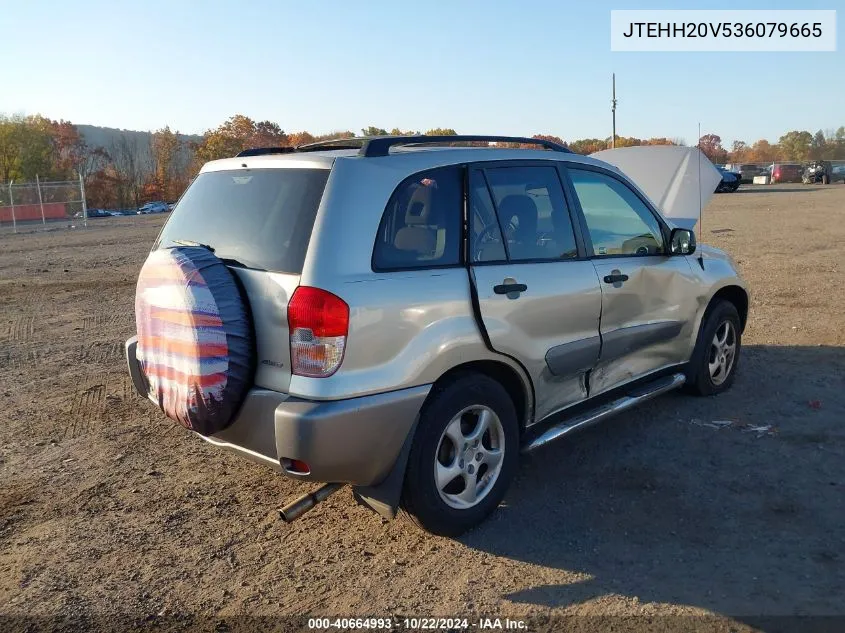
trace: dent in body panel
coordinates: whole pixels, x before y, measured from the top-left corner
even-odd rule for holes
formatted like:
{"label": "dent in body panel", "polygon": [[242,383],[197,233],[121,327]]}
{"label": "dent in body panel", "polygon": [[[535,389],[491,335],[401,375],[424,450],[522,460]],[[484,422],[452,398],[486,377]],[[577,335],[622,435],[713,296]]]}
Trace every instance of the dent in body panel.
{"label": "dent in body panel", "polygon": [[745,292],[750,306],[750,292],[745,282],[739,274],[729,256],[724,252],[708,245],[699,244],[696,253],[685,257],[689,262],[692,273],[697,280],[700,292],[693,330],[688,343],[688,357],[692,353],[705,311],[716,294],[719,290],[731,286],[739,287]]}
{"label": "dent in body panel", "polygon": [[593,260],[599,279],[617,269],[630,278],[622,284],[602,284],[602,312],[601,323],[602,351],[597,365],[591,376],[591,395],[596,395],[662,368],[685,362],[689,359],[689,339],[694,330],[695,315],[699,305],[700,286],[686,259],[682,257],[653,256]]}
{"label": "dent in body panel", "polygon": [[681,333],[684,324],[677,321],[666,321],[619,328],[603,335],[601,345],[600,360],[604,362],[613,360],[647,347],[673,339]]}
{"label": "dent in body panel", "polygon": [[[482,321],[494,349],[516,359],[524,366],[534,385],[536,402],[535,412],[538,419],[557,409],[584,399],[586,395],[583,376],[578,374],[555,375],[547,362],[548,351],[560,345],[574,344],[598,336],[601,305],[601,293],[592,264],[588,261],[571,260],[553,262],[481,265],[471,267],[478,289],[479,305]],[[495,294],[493,288],[508,277],[528,286],[516,300]]]}
{"label": "dent in body panel", "polygon": [[595,336],[571,342],[553,347],[546,352],[545,361],[550,373],[556,376],[564,377],[579,373],[585,372],[594,366],[602,349],[602,342],[600,336]]}

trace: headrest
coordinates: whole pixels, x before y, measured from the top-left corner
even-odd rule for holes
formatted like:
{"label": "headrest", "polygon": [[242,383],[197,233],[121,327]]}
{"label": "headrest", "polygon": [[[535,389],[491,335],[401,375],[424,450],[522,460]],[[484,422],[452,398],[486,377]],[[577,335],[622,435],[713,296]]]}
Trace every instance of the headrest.
{"label": "headrest", "polygon": [[407,226],[418,225],[428,225],[432,207],[432,186],[419,185],[410,197],[405,216],[405,223]]}
{"label": "headrest", "polygon": [[510,221],[514,216],[517,220],[517,226],[516,235],[521,236],[536,236],[538,224],[538,213],[536,205],[532,199],[527,195],[521,194],[507,195],[501,202],[499,206],[499,211],[500,215],[504,221]]}

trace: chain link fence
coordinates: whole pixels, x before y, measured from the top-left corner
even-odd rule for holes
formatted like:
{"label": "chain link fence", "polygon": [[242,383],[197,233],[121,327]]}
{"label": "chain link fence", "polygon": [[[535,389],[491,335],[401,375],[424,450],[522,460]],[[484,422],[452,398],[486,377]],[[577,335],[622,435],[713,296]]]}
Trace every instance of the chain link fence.
{"label": "chain link fence", "polygon": [[13,232],[69,222],[86,226],[88,217],[85,201],[84,186],[81,179],[68,181],[42,181],[38,179],[34,182],[15,183],[14,181],[0,185],[0,231]]}

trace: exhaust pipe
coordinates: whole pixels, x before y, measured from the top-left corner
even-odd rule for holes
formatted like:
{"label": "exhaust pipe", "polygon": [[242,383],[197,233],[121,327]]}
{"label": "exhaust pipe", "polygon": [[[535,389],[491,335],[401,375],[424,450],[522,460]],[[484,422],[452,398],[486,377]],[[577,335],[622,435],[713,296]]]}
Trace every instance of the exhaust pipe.
{"label": "exhaust pipe", "polygon": [[327,483],[314,491],[306,494],[291,502],[279,510],[280,518],[287,523],[290,523],[297,519],[317,505],[342,488],[346,484],[340,483]]}

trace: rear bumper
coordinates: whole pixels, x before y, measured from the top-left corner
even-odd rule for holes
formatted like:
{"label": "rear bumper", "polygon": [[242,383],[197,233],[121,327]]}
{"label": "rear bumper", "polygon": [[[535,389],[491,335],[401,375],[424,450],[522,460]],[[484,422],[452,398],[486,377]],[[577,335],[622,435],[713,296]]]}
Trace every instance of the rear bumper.
{"label": "rear bumper", "polygon": [[[407,389],[342,400],[320,401],[305,400],[270,390],[255,388],[250,390],[234,421],[224,431],[202,439],[255,461],[266,464],[294,479],[327,482],[343,482],[361,486],[375,486],[385,478],[398,458],[406,438],[411,430],[432,385],[424,385]],[[148,388],[135,356],[136,340],[134,336],[126,342],[126,354],[130,375],[140,395],[148,398]],[[310,469],[307,474],[289,472],[282,467],[282,459],[295,459],[306,463]]]}

